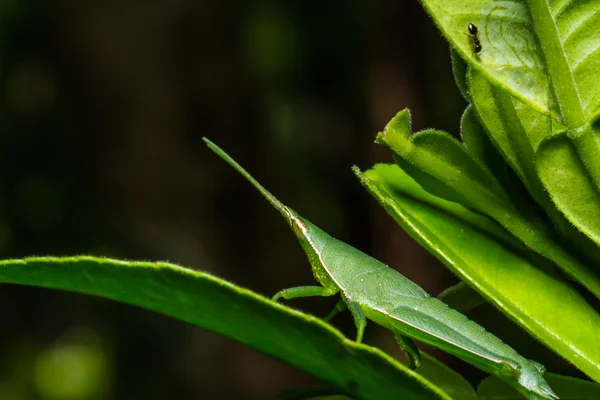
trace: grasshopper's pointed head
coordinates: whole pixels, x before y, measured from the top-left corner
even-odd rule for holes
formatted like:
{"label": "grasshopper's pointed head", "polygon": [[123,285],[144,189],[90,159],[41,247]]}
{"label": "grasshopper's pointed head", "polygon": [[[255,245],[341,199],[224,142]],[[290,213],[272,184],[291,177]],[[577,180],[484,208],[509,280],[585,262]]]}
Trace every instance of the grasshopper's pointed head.
{"label": "grasshopper's pointed head", "polygon": [[288,207],[286,207],[289,212],[287,220],[310,261],[315,278],[319,283],[325,287],[330,287],[333,283],[331,276],[327,270],[323,256],[323,251],[327,245],[333,238],[323,230],[300,216],[294,211]]}
{"label": "grasshopper's pointed head", "polygon": [[332,238],[331,236],[321,229],[307,220],[301,217],[292,210],[290,208],[291,215],[290,224],[298,240],[304,245],[304,243],[308,244],[312,250],[320,254],[328,243]]}

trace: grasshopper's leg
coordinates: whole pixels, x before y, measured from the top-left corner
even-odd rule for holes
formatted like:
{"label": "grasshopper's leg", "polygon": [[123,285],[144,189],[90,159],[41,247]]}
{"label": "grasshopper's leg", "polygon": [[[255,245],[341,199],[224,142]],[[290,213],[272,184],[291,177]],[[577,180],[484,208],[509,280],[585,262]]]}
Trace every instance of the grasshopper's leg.
{"label": "grasshopper's leg", "polygon": [[287,299],[287,300],[300,297],[330,296],[336,294],[338,290],[337,288],[332,290],[331,288],[327,288],[319,286],[301,286],[292,288],[284,289],[278,292],[272,297],[272,301],[276,301],[281,298]]}
{"label": "grasshopper's leg", "polygon": [[420,366],[420,353],[413,340],[407,337],[396,332],[394,334],[395,338],[401,349],[406,355],[408,359],[409,363],[409,368],[414,369]]}
{"label": "grasshopper's leg", "polygon": [[347,307],[345,302],[342,298],[336,305],[332,311],[325,317],[323,318],[325,322],[329,322],[330,319],[334,317],[337,313],[344,311]]}
{"label": "grasshopper's leg", "polygon": [[363,311],[358,303],[351,301],[347,303],[347,306],[353,316],[355,324],[357,328],[357,333],[356,342],[359,343],[362,341],[364,330],[366,326],[366,318]]}

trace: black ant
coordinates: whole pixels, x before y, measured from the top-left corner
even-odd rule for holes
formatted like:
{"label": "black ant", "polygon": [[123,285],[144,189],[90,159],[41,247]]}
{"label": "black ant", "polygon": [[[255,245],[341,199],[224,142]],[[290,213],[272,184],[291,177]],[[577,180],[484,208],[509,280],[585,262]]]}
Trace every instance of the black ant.
{"label": "black ant", "polygon": [[479,31],[477,27],[472,23],[469,23],[468,28],[469,33],[472,47],[475,54],[479,54],[482,50],[482,46],[479,37]]}

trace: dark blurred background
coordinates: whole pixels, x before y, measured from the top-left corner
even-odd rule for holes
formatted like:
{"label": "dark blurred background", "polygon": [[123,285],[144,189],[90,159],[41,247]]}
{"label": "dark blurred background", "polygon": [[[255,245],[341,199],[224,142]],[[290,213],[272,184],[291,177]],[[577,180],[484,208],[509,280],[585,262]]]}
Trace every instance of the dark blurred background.
{"label": "dark blurred background", "polygon": [[[53,1],[9,0],[1,1],[0,72],[0,249],[3,258],[43,255],[93,254],[131,259],[166,260],[214,274],[269,296],[281,288],[313,283],[309,265],[295,239],[276,211],[241,177],[203,145],[203,135],[220,145],[284,202],[331,234],[397,268],[434,295],[456,280],[400,230],[360,185],[349,169],[354,163],[363,169],[390,158],[390,153],[373,144],[374,136],[401,108],[411,108],[415,130],[433,126],[457,134],[460,116],[466,104],[453,83],[447,45],[417,1],[397,0],[312,2],[296,0]],[[97,298],[46,289],[0,285],[0,398],[12,400],[273,398],[283,387],[313,385],[314,379],[260,353],[202,329],[145,310]],[[364,340],[399,355],[391,335],[370,325]],[[325,315],[333,304],[330,299],[304,299],[291,304],[317,315]],[[343,314],[332,321],[352,338],[355,331],[350,317]]]}

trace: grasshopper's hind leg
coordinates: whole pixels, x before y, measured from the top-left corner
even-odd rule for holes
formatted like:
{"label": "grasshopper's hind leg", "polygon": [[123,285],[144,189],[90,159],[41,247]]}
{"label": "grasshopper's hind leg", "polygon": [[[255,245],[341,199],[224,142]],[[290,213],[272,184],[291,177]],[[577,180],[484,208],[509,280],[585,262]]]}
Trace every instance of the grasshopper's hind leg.
{"label": "grasshopper's hind leg", "polygon": [[272,297],[272,301],[276,301],[281,298],[288,299],[286,300],[302,297],[331,296],[337,293],[340,289],[334,288],[334,289],[317,286],[300,286],[281,290]]}
{"label": "grasshopper's hind leg", "polygon": [[407,337],[396,332],[394,336],[401,349],[406,355],[408,359],[410,369],[415,369],[420,366],[420,353],[413,340]]}

